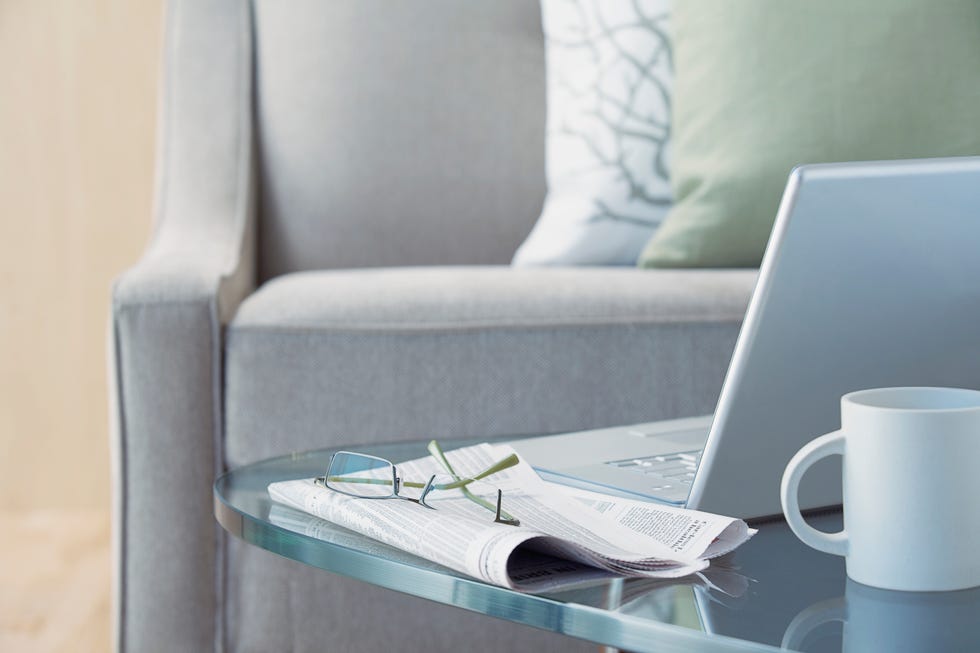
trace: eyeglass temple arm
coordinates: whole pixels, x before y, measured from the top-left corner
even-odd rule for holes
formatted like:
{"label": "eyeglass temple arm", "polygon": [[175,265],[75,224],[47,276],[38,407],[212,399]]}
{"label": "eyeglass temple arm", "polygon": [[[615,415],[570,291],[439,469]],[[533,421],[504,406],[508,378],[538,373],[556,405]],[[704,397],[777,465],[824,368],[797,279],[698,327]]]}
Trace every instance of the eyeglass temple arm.
{"label": "eyeglass temple arm", "polygon": [[[359,477],[330,476],[326,479],[332,482],[357,483],[377,485],[385,485],[390,486],[393,484],[391,480]],[[429,485],[425,483],[409,481],[399,479],[397,484],[401,487],[406,487],[422,489]],[[320,477],[321,482],[324,477]]]}
{"label": "eyeglass temple arm", "polygon": [[455,471],[436,440],[431,440],[427,447],[430,454],[439,461],[456,481],[456,483],[446,485],[443,489],[461,488],[466,497],[496,514],[495,522],[513,525],[519,525],[519,521],[501,508],[501,501],[502,493],[498,488],[498,496],[496,506],[469,491],[466,486],[473,481],[481,479],[520,463],[517,454],[512,454],[473,477],[468,479],[461,479]]}
{"label": "eyeglass temple arm", "polygon": [[520,525],[520,521],[502,510],[502,491],[498,487],[497,494],[495,517],[495,522],[509,525],[518,526]]}
{"label": "eyeglass temple arm", "polygon": [[[516,454],[512,454],[499,461],[473,477],[466,479],[461,479],[453,469],[437,442],[433,439],[428,446],[428,451],[435,457],[457,482],[445,485],[442,489],[456,489],[464,486],[476,480],[480,480],[486,477],[513,466],[519,463],[519,458]],[[382,485],[392,485],[392,480],[358,477],[331,476],[327,480],[335,482],[345,482]],[[401,480],[400,485],[406,487],[422,489],[426,487],[426,483]]]}
{"label": "eyeglass temple arm", "polygon": [[432,440],[428,445],[427,450],[449,473],[458,483],[445,485],[445,489],[454,489],[458,487],[462,487],[476,480],[480,480],[484,478],[514,466],[520,462],[519,457],[515,454],[511,454],[479,473],[467,479],[461,479],[455,471],[436,440]]}

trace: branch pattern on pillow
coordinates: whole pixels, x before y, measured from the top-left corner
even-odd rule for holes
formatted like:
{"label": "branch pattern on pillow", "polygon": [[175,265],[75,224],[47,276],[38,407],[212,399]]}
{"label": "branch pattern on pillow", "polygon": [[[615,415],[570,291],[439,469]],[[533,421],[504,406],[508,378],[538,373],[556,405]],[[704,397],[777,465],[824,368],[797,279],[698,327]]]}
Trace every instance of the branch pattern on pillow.
{"label": "branch pattern on pillow", "polygon": [[672,51],[667,25],[669,16],[667,0],[542,0],[548,83],[547,147],[546,157],[548,193],[540,219],[515,256],[514,265],[633,265],[646,242],[659,225],[672,204],[668,165],[671,124]]}

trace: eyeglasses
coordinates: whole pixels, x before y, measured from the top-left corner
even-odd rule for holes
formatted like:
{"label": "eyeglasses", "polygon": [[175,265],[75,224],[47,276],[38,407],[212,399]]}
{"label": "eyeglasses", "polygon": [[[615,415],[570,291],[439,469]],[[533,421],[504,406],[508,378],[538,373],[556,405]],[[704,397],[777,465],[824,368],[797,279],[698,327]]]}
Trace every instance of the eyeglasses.
{"label": "eyeglasses", "polygon": [[[497,487],[495,504],[485,498],[486,491],[473,491],[487,484],[478,482],[487,477],[519,463],[518,456],[512,454],[472,477],[463,478],[457,474],[436,441],[432,440],[428,446],[429,452],[448,473],[432,475],[425,483],[404,480],[399,476],[396,466],[389,460],[371,455],[345,451],[339,451],[332,454],[325,476],[315,479],[315,483],[342,494],[367,499],[402,499],[433,509],[426,501],[433,491],[460,490],[463,496],[495,514],[494,522],[517,526],[520,522],[502,509],[502,491]],[[421,490],[417,498],[402,494],[403,488],[412,488]]]}

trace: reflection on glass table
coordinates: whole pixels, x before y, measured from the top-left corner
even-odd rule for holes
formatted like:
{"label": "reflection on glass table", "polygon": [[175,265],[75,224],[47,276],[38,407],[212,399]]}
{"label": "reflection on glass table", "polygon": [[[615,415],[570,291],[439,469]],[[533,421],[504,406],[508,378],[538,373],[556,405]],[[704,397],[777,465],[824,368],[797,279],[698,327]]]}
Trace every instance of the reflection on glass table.
{"label": "reflection on glass table", "polygon": [[[673,581],[636,579],[607,581],[544,595],[529,595],[482,583],[302,512],[271,502],[265,488],[273,481],[322,476],[332,451],[324,450],[271,459],[231,471],[215,481],[215,516],[225,529],[252,544],[316,567],[416,596],[630,651],[773,651],[789,649],[815,653],[865,650],[867,638],[895,651],[980,650],[980,590],[948,593],[914,594],[876,590],[846,580],[842,558],[823,554],[802,545],[780,520],[756,525],[761,532],[733,553],[717,561],[703,574]],[[356,446],[356,450],[399,462],[425,454],[425,442]],[[841,514],[826,514],[809,518],[814,527],[829,531],[840,529]],[[474,443],[460,441],[443,443],[447,449]]]}
{"label": "reflection on glass table", "polygon": [[881,650],[893,653],[916,653],[926,651],[980,651],[979,625],[980,619],[980,588],[951,592],[899,592],[870,587],[848,579],[844,596],[816,603],[800,612],[787,627],[782,644],[785,649],[806,651],[813,650],[808,644],[826,624],[843,624],[843,650],[850,652]]}

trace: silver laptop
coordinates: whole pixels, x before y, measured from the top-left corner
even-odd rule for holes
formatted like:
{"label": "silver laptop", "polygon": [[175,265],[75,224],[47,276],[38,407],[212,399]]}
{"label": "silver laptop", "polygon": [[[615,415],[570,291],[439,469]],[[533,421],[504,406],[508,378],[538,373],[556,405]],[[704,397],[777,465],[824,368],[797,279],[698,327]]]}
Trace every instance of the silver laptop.
{"label": "silver laptop", "polygon": [[[890,386],[944,386],[980,389],[980,156],[942,159],[801,166],[791,173],[714,415],[519,440],[511,443],[543,476],[551,480],[746,518],[780,514],[779,489],[782,472],[791,455],[812,438],[839,428],[839,398],[856,389]],[[812,468],[801,486],[800,505],[809,509],[840,504],[840,462],[831,458]]]}

